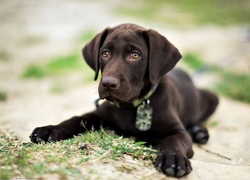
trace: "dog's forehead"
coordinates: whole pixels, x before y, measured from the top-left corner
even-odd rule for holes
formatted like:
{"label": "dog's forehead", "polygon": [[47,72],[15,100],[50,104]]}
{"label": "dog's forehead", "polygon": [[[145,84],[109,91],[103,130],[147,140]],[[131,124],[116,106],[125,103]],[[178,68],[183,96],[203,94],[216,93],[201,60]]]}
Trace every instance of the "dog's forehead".
{"label": "dog's forehead", "polygon": [[136,25],[130,24],[127,24],[118,26],[115,27],[110,29],[110,32],[107,37],[104,44],[114,43],[119,44],[122,42],[126,42],[126,44],[130,44],[130,43],[134,44],[138,44],[142,45],[145,44],[145,41],[143,37],[143,33],[142,32],[146,30],[146,29]]}

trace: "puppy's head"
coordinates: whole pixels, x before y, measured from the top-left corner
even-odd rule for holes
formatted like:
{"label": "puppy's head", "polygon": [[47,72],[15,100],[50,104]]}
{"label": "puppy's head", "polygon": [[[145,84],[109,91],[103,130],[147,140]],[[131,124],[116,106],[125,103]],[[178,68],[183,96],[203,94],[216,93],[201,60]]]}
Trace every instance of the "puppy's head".
{"label": "puppy's head", "polygon": [[174,67],[175,65],[181,57],[179,51],[164,37],[154,30],[149,30],[133,24],[123,24],[112,28],[108,28],[94,37],[82,50],[84,58],[90,67],[95,70],[95,81],[97,78],[100,69],[102,74],[98,89],[100,98],[115,102],[133,102],[135,99],[143,97],[151,87],[153,85],[157,84],[162,76]]}

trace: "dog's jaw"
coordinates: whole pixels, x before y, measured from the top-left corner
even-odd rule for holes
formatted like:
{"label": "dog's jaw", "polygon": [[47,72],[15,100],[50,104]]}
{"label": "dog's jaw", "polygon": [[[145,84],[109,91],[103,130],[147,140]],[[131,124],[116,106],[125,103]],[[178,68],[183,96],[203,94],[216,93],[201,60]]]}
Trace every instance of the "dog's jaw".
{"label": "dog's jaw", "polygon": [[133,97],[129,99],[120,99],[116,97],[112,96],[108,96],[104,97],[100,96],[101,99],[106,99],[108,101],[115,103],[133,103],[137,98],[138,100],[138,96]]}

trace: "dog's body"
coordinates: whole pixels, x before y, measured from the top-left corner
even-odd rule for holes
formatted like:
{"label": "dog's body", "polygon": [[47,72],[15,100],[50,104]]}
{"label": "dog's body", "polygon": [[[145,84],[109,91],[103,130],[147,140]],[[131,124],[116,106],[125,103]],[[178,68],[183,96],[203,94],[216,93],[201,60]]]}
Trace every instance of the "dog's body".
{"label": "dog's body", "polygon": [[[145,29],[139,26],[132,24],[123,24],[112,28],[108,28],[99,34],[88,44],[84,47],[83,52],[84,57],[90,67],[94,69],[96,73],[95,80],[100,69],[102,73],[102,77],[99,86],[99,92],[100,98],[108,100],[101,105],[94,111],[87,114],[69,119],[56,126],[48,126],[36,128],[30,136],[32,142],[38,143],[42,141],[56,141],[69,138],[93,128],[98,129],[102,127],[112,129],[117,133],[124,136],[134,136],[139,140],[147,142],[158,146],[159,152],[155,164],[156,168],[168,175],[180,177],[189,174],[192,169],[188,158],[193,157],[192,145],[192,141],[203,144],[207,142],[209,136],[207,131],[201,124],[210,115],[214,112],[218,103],[218,98],[210,92],[196,89],[188,75],[180,69],[172,69],[181,57],[179,51],[164,37],[155,31]],[[145,109],[146,121],[141,117]]]}

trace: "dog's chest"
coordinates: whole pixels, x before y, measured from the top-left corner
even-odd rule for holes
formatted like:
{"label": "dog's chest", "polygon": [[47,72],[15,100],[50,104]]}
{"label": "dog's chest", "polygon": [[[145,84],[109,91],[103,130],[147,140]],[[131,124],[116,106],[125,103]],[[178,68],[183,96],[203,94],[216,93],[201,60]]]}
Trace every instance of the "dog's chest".
{"label": "dog's chest", "polygon": [[141,133],[150,131],[152,126],[152,114],[153,112],[151,107],[147,106],[138,106],[140,107],[129,110],[120,109],[120,110],[115,112],[113,118],[115,125],[117,125],[118,129],[123,133],[132,135],[139,134]]}

